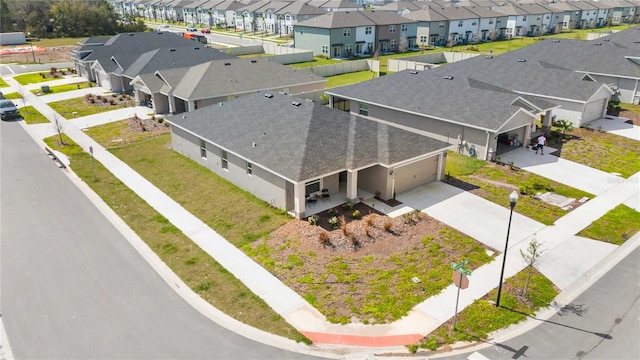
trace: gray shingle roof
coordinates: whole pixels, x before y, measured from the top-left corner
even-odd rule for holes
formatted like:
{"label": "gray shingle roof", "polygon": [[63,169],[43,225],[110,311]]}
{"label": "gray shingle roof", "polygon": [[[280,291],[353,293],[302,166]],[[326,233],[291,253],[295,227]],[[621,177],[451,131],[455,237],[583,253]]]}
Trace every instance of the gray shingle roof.
{"label": "gray shingle roof", "polygon": [[[173,89],[173,94],[179,98],[193,100],[247,93],[253,91],[284,88],[303,84],[322,83],[326,82],[325,78],[312,74],[308,69],[296,69],[263,59],[231,59],[214,61],[187,68],[173,69],[160,71],[160,74],[168,80]],[[170,91],[164,88],[160,91]]]}
{"label": "gray shingle roof", "polygon": [[203,45],[197,42],[191,41],[192,47],[181,47],[173,49],[162,48],[153,50],[139,55],[134,62],[124,69],[123,75],[133,78],[139,74],[153,72],[164,69],[179,68],[191,66],[207,62],[216,59],[230,59],[234,57]]}
{"label": "gray shingle roof", "polygon": [[365,26],[399,24],[412,23],[416,21],[397,15],[396,13],[385,11],[336,11],[314,17],[305,21],[298,22],[295,26],[300,26],[331,29],[348,27],[349,28]]}
{"label": "gray shingle roof", "polygon": [[326,10],[304,3],[300,1],[291,1],[289,5],[281,9],[276,12],[278,14],[287,14],[287,13],[295,15],[318,15],[325,14]]}
{"label": "gray shingle roof", "polygon": [[410,19],[418,21],[424,21],[428,22],[443,21],[447,20],[447,18],[432,9],[429,8],[425,9],[413,11],[408,14],[402,16]]}
{"label": "gray shingle roof", "polygon": [[[310,180],[331,173],[364,167],[378,163],[387,166],[450,147],[447,143],[353,115],[312,102],[274,93],[271,98],[265,97],[263,91],[254,95],[241,97],[225,103],[221,106],[215,105],[167,119],[172,124],[199,136],[257,165],[296,182]],[[293,101],[299,102],[299,106],[292,106]]]}
{"label": "gray shingle roof", "polygon": [[433,10],[439,13],[447,19],[452,20],[478,19],[480,17],[465,7],[452,6],[441,8],[443,7],[436,7],[430,6]]}
{"label": "gray shingle roof", "polygon": [[[326,93],[350,99],[361,100],[365,102],[441,119],[448,122],[463,124],[473,127],[492,131],[496,131],[509,119],[522,109],[518,106],[512,105],[520,96],[511,90],[476,80],[472,77],[464,76],[448,72],[447,66],[431,70],[415,72],[403,71],[357,84],[329,89]],[[452,79],[444,78],[449,75],[453,75]],[[472,104],[465,103],[472,100]]]}

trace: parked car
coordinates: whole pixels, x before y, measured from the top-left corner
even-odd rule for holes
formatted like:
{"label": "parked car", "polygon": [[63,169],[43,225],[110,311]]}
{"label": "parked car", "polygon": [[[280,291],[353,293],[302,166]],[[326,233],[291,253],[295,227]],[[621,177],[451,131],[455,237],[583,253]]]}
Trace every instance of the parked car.
{"label": "parked car", "polygon": [[163,24],[162,23],[161,28],[169,28],[169,25],[167,24]]}
{"label": "parked car", "polygon": [[4,99],[4,96],[2,92],[0,90],[0,100]]}
{"label": "parked car", "polygon": [[198,30],[193,26],[188,26],[187,25],[186,30],[190,32],[194,32]]}
{"label": "parked car", "polygon": [[16,106],[11,100],[5,100],[7,99],[3,100],[0,100],[0,118],[3,120],[20,117],[20,114]]}
{"label": "parked car", "polygon": [[201,33],[208,34],[212,33],[211,32],[211,30],[209,29],[203,28],[202,30],[201,28]]}

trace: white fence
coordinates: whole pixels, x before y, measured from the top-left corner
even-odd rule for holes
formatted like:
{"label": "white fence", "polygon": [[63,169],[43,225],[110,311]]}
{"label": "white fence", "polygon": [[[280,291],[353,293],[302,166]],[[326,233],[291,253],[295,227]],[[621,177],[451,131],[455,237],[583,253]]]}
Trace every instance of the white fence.
{"label": "white fence", "polygon": [[311,70],[314,74],[325,77],[342,74],[355,72],[366,71],[371,71],[379,74],[379,61],[377,60],[364,59],[362,60],[348,61],[327,65],[312,67]]}
{"label": "white fence", "polygon": [[224,50],[229,54],[236,56],[255,54],[269,54],[269,60],[285,65],[288,64],[313,61],[313,52],[311,51],[292,48],[284,46],[280,46],[266,42],[265,44],[236,47]]}
{"label": "white fence", "polygon": [[438,66],[435,64],[450,63],[467,59],[480,55],[475,53],[451,52],[440,52],[438,53],[432,53],[419,55],[408,57],[392,59],[389,59],[387,65],[387,70],[390,72],[396,72],[409,69],[412,70],[425,70]]}

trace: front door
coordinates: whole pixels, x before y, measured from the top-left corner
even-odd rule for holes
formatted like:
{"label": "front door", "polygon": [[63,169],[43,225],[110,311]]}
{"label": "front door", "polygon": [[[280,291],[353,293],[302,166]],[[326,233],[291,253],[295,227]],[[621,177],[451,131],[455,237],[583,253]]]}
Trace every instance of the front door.
{"label": "front door", "polygon": [[333,47],[333,57],[340,57],[342,56],[341,51],[342,53],[341,48],[340,46],[335,46],[337,47]]}

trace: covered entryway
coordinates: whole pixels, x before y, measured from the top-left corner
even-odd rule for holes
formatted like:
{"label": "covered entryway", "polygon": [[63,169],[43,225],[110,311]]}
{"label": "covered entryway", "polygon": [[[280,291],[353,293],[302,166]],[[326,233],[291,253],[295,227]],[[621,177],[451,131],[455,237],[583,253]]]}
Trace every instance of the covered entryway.
{"label": "covered entryway", "polygon": [[396,167],[393,172],[394,180],[395,192],[400,193],[421,185],[428,183],[437,179],[438,165],[439,161],[438,160],[439,156],[436,155],[431,157],[414,162],[400,167]]}
{"label": "covered entryway", "polygon": [[596,101],[585,104],[585,109],[583,113],[583,117],[581,123],[576,125],[582,125],[589,122],[603,118],[606,109],[606,105],[607,99],[601,99]]}

